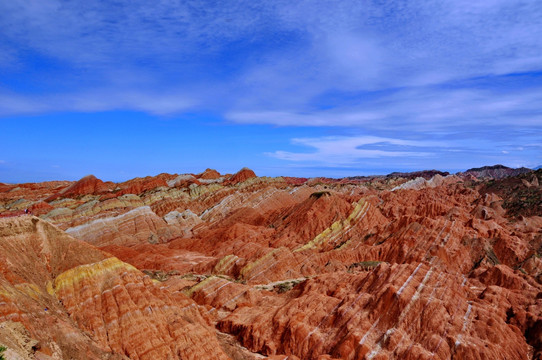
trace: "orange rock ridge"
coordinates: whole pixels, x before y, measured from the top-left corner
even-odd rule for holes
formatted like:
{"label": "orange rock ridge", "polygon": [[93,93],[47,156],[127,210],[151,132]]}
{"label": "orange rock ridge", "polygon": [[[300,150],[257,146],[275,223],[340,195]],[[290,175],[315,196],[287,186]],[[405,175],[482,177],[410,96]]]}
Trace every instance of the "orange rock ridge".
{"label": "orange rock ridge", "polygon": [[198,359],[205,356],[218,359],[228,359],[220,347],[212,329],[194,302],[181,294],[174,295],[162,289],[137,269],[85,243],[72,238],[50,224],[35,217],[25,216],[17,218],[0,219],[0,253],[2,257],[0,297],[3,305],[0,309],[0,321],[22,323],[31,338],[40,343],[39,350],[33,349],[35,357],[48,353],[57,358],[85,358],[89,359],[118,358],[148,359],[167,358]]}

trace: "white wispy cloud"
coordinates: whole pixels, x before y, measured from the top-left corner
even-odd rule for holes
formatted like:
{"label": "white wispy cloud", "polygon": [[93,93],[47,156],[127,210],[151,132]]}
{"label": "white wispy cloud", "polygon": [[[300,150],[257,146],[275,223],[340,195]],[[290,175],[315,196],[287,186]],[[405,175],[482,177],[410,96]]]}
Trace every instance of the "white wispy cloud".
{"label": "white wispy cloud", "polygon": [[462,127],[466,130],[482,126],[487,128],[507,126],[542,127],[542,88],[536,88],[521,92],[511,94],[494,91],[469,89],[451,90],[435,88],[417,88],[400,90],[380,96],[365,104],[330,109],[299,112],[293,111],[268,111],[232,112],[226,114],[226,118],[236,123],[271,124],[282,126],[325,126],[362,127],[366,129],[401,129],[413,131],[434,131]]}
{"label": "white wispy cloud", "polygon": [[310,152],[298,152],[276,151],[267,155],[283,160],[298,162],[307,162],[328,163],[338,165],[346,165],[355,163],[362,159],[371,159],[401,157],[425,157],[432,156],[432,152],[427,152],[422,149],[437,146],[446,147],[445,143],[433,141],[417,141],[370,136],[359,136],[355,137],[339,136],[328,136],[330,137],[312,138],[296,138],[291,140],[293,144],[314,149]]}
{"label": "white wispy cloud", "polygon": [[7,115],[32,114],[61,111],[96,112],[114,110],[138,110],[157,115],[168,115],[182,112],[196,104],[189,96],[183,93],[164,93],[160,94],[143,92],[126,89],[119,89],[115,91],[105,90],[62,95],[54,94],[31,97],[10,93],[0,93],[0,113]]}
{"label": "white wispy cloud", "polygon": [[[534,143],[518,148],[508,143],[509,138],[503,137],[497,140],[486,137],[482,133],[470,137],[458,138],[452,138],[444,136],[440,139],[421,138],[416,140],[373,136],[326,136],[314,138],[297,138],[291,139],[291,143],[297,150],[291,151],[280,150],[266,153],[267,156],[284,161],[285,166],[323,168],[335,168],[352,169],[362,174],[365,169],[425,169],[432,168],[457,171],[476,166],[482,161],[487,164],[503,163],[509,166],[517,167],[522,166],[531,167],[536,166],[540,159],[539,149]],[[537,138],[538,134],[513,135],[526,145],[530,139]],[[528,151],[529,156],[524,156],[523,151]]]}
{"label": "white wispy cloud", "polygon": [[[180,108],[160,99],[181,85],[194,103],[203,104],[214,111],[234,113],[262,112],[305,112],[313,109],[315,100],[331,91],[368,91],[437,85],[464,79],[542,70],[542,3],[536,0],[517,2],[501,1],[470,2],[466,1],[381,2],[365,1],[242,1],[217,3],[210,1],[154,1],[151,7],[147,1],[36,1],[12,0],[0,3],[0,22],[4,39],[0,67],[18,64],[22,76],[27,69],[36,70],[29,52],[46,64],[52,60],[57,63],[43,71],[54,74],[54,79],[38,73],[36,80],[50,83],[48,95],[67,100],[74,94],[84,95],[95,90],[97,82],[105,93],[126,91],[117,78],[121,77],[157,105],[137,107],[137,103],[115,95],[105,108],[112,109],[128,106],[136,110],[164,113],[176,112]],[[39,102],[40,93],[21,91],[19,95],[31,103]],[[66,109],[47,106],[39,111],[62,111]],[[84,104],[71,110],[86,111]],[[54,102],[59,107],[62,101]]]}

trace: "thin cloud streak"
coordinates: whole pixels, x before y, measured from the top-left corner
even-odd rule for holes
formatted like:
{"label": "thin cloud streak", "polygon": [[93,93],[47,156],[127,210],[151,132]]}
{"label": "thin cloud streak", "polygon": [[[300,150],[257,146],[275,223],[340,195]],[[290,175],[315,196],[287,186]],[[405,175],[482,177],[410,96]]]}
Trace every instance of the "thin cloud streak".
{"label": "thin cloud streak", "polygon": [[[456,170],[466,169],[464,164],[470,164],[469,168],[475,166],[477,159],[485,159],[490,164],[503,163],[516,167],[534,167],[540,159],[540,153],[535,144],[530,144],[523,147],[513,147],[504,140],[495,141],[481,135],[464,139],[422,140],[410,140],[372,136],[329,136],[318,138],[295,138],[290,141],[294,144],[309,151],[278,151],[266,153],[267,156],[285,161],[286,166],[307,167],[331,167],[361,169],[369,167],[374,169],[383,168],[401,169],[406,168],[422,169],[435,168],[446,170]],[[530,139],[539,137],[539,134],[520,136],[521,141],[527,143]],[[464,158],[467,153],[469,158]],[[529,155],[524,154],[525,150]]]}
{"label": "thin cloud streak", "polygon": [[[446,146],[433,141],[416,141],[369,136],[350,137],[346,137],[332,136],[334,137],[312,138],[300,138],[292,139],[293,144],[316,149],[312,152],[306,153],[298,153],[283,151],[277,151],[273,153],[267,153],[267,155],[278,159],[296,162],[312,162],[342,165],[352,164],[362,159],[374,158],[403,157],[429,157],[433,154],[429,152],[419,151],[419,149],[424,148],[433,147],[437,145]],[[374,145],[383,149],[374,149],[364,148],[369,145]],[[386,149],[392,146],[404,149],[402,151]]]}
{"label": "thin cloud streak", "polygon": [[37,114],[51,112],[65,111],[88,112],[97,112],[117,110],[137,110],[160,116],[167,116],[182,112],[194,106],[195,102],[183,93],[152,94],[130,90],[120,90],[113,92],[106,90],[78,94],[62,95],[53,94],[36,97],[27,97],[14,94],[0,94],[0,112],[6,115]]}
{"label": "thin cloud streak", "polygon": [[370,129],[392,129],[403,128],[412,131],[438,130],[462,127],[483,126],[489,127],[519,125],[530,127],[542,127],[542,88],[511,94],[477,90],[451,90],[434,88],[401,90],[381,97],[363,106],[325,110],[317,110],[304,112],[284,111],[232,112],[225,115],[229,121],[244,124],[271,124],[281,126],[325,126],[362,127]]}

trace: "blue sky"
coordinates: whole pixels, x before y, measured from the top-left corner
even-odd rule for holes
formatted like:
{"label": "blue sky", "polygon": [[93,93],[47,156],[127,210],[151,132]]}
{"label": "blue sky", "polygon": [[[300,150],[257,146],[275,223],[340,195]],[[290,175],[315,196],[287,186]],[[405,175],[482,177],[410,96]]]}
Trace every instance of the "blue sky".
{"label": "blue sky", "polygon": [[497,164],[534,167],[542,164],[542,2],[498,0],[410,1],[165,1],[121,0],[113,1],[9,0],[0,3],[0,181],[15,182],[78,178],[91,173],[107,181],[164,173],[199,172],[210,166],[224,173],[248,166],[259,175],[324,176],[339,177],[436,168],[453,172],[477,166]]}

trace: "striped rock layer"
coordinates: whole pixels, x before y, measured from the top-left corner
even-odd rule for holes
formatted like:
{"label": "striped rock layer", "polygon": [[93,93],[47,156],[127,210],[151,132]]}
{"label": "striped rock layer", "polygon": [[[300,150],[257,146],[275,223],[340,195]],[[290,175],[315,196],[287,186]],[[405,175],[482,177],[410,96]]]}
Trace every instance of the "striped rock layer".
{"label": "striped rock layer", "polygon": [[[85,243],[75,239],[48,223],[30,216],[16,218],[0,219],[0,251],[1,255],[0,294],[0,322],[23,324],[23,331],[40,346],[25,350],[36,356],[55,358],[98,359],[108,358],[153,359],[200,359],[206,357],[220,359],[228,359],[219,344],[214,331],[201,313],[195,302],[182,294],[172,295],[134,267]],[[9,335],[0,333],[0,343],[14,344]],[[24,355],[25,349],[17,349]]]}
{"label": "striped rock layer", "polygon": [[[0,336],[15,351],[67,358],[84,353],[88,357],[239,359],[539,359],[542,355],[542,170],[503,179],[477,180],[475,176],[446,176],[434,171],[366,178],[334,179],[265,178],[245,169],[234,175],[222,175],[210,168],[201,174],[159,175],[116,184],[85,180],[77,185],[61,182],[2,186],[0,200],[2,216],[18,215],[25,208],[34,206],[42,220],[28,217],[2,219],[2,273],[3,319]],[[17,226],[25,228],[23,237],[10,235]]]}

